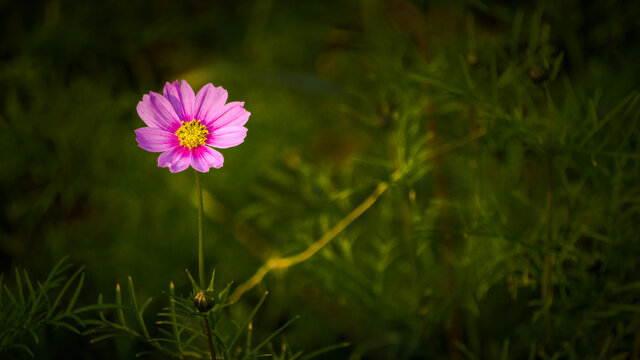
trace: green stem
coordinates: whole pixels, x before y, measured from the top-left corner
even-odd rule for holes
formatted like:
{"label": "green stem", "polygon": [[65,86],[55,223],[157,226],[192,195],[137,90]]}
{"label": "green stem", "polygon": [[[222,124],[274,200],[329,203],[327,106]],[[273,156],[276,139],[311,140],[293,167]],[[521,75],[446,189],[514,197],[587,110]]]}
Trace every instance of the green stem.
{"label": "green stem", "polygon": [[204,328],[207,338],[207,342],[212,360],[216,360],[216,356],[215,351],[213,344],[210,327],[207,314],[204,314],[203,319],[204,317],[205,330]]}
{"label": "green stem", "polygon": [[[198,257],[199,279],[201,289],[205,289],[206,284],[205,280],[204,263],[204,234],[203,215],[204,211],[203,206],[203,201],[202,190],[198,171],[194,170],[195,176],[199,207],[198,205]],[[212,360],[216,360],[215,350],[214,350],[208,318],[208,314],[203,314],[204,324],[203,332],[205,333],[211,357]]]}
{"label": "green stem", "polygon": [[205,289],[206,285],[205,279],[204,264],[204,240],[203,211],[203,203],[202,190],[198,171],[194,170],[195,175],[198,198],[199,205],[198,212],[198,246],[199,280],[201,289]]}

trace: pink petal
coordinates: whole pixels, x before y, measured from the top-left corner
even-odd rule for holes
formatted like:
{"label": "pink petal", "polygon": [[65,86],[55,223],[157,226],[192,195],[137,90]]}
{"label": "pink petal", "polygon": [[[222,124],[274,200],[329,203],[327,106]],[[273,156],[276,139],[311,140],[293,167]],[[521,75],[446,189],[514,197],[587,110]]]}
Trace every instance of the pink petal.
{"label": "pink petal", "polygon": [[210,127],[210,131],[221,128],[227,126],[243,126],[248,120],[250,113],[243,108],[244,102],[232,102],[225,105],[220,115],[215,118],[211,123],[204,124]]}
{"label": "pink petal", "polygon": [[194,119],[194,115],[195,97],[194,92],[188,83],[184,80],[182,80],[181,85],[177,80],[173,83],[166,82],[163,93],[170,103],[181,121],[189,122]]}
{"label": "pink petal", "polygon": [[185,170],[189,166],[191,157],[191,150],[182,146],[178,146],[174,148],[161,154],[158,159],[158,167],[169,167],[171,172],[174,173],[179,172]]}
{"label": "pink petal", "polygon": [[143,95],[143,100],[138,103],[137,107],[137,111],[141,119],[150,127],[158,128],[174,133],[181,124],[178,117],[168,100],[156,93],[150,91],[150,95]]}
{"label": "pink petal", "polygon": [[247,132],[247,128],[239,126],[233,126],[231,127],[225,127],[217,129],[214,131],[205,144],[218,148],[227,148],[239,145],[243,142]]}
{"label": "pink petal", "polygon": [[145,128],[136,129],[135,132],[137,136],[136,139],[140,147],[145,150],[153,152],[163,152],[172,149],[180,144],[178,137],[174,134],[158,128],[152,127],[143,127]]}
{"label": "pink petal", "polygon": [[221,87],[215,87],[210,83],[199,90],[195,100],[195,119],[201,120],[205,124],[207,124],[215,118],[223,109],[228,96],[227,91]]}
{"label": "pink petal", "polygon": [[191,162],[191,166],[198,171],[203,173],[208,172],[210,167],[219,168],[223,166],[224,159],[222,155],[217,151],[206,146],[200,146],[192,150]]}

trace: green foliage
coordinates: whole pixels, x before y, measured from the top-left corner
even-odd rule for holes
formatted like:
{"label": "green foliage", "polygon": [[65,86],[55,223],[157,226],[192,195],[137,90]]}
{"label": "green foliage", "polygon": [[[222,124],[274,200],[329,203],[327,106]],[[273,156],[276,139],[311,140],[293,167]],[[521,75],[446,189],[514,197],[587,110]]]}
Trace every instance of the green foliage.
{"label": "green foliage", "polygon": [[[364,33],[371,46],[338,52],[331,61],[344,65],[331,75],[353,94],[342,105],[338,120],[358,130],[352,140],[372,144],[336,166],[323,166],[303,159],[274,168],[254,188],[255,201],[241,212],[247,222],[256,224],[263,237],[283,241],[279,252],[291,255],[305,248],[365,197],[363,192],[375,183],[391,179],[393,186],[372,209],[306,265],[283,276],[284,292],[298,294],[321,313],[339,312],[339,329],[358,339],[353,354],[356,358],[378,352],[383,359],[438,358],[455,353],[471,358],[581,358],[585,356],[627,356],[637,349],[639,301],[637,263],[639,252],[639,166],[638,145],[640,109],[638,90],[609,99],[609,106],[598,105],[604,92],[584,74],[577,80],[566,71],[566,56],[552,41],[554,34],[541,8],[527,16],[517,11],[510,20],[511,31],[480,35],[472,14],[466,14],[468,34],[436,49],[422,48],[406,38],[415,35],[398,23],[390,24],[377,15],[382,11],[372,4]],[[434,51],[425,60],[424,51]]]}
{"label": "green foliage", "polygon": [[[215,270],[207,291],[211,294],[215,305],[207,312],[200,312],[194,305],[194,295],[200,289],[187,270],[194,291],[190,297],[176,296],[173,282],[169,283],[169,304],[157,314],[156,327],[152,329],[155,334],[151,336],[145,321],[144,311],[151,302],[151,298],[147,299],[142,306],[138,306],[132,277],[128,278],[128,305],[123,304],[120,285],[116,285],[115,304],[109,305],[104,304],[102,295],[99,296],[96,308],[100,309],[97,319],[83,320],[89,328],[82,334],[92,337],[92,343],[116,337],[126,337],[146,344],[152,349],[139,351],[136,356],[160,354],[166,357],[180,359],[194,358],[199,359],[211,357],[207,345],[207,331],[211,336],[215,353],[225,359],[239,359],[246,360],[272,356],[277,359],[310,359],[318,355],[347,345],[341,344],[325,348],[304,356],[302,351],[293,354],[288,351],[276,356],[273,352],[272,341],[294,322],[298,317],[292,318],[257,344],[253,345],[253,320],[267,296],[266,292],[242,324],[233,323],[234,331],[219,330],[229,328],[220,325],[221,321],[229,322],[224,316],[224,309],[234,304],[229,301],[230,282],[222,291],[215,293],[213,287]],[[115,308],[115,322],[107,318],[103,310]],[[272,350],[271,354],[263,352],[268,348]]]}
{"label": "green foliage", "polygon": [[79,315],[88,311],[97,310],[96,306],[80,307],[75,306],[83,286],[85,276],[82,267],[78,269],[70,276],[66,275],[72,266],[64,257],[53,268],[44,281],[33,282],[25,268],[21,272],[17,267],[14,272],[15,282],[12,286],[5,281],[4,274],[0,274],[0,354],[7,355],[15,351],[23,351],[32,356],[31,343],[39,343],[39,333],[44,327],[63,328],[78,334],[86,325]]}
{"label": "green foliage", "polygon": [[[301,315],[282,342],[258,350],[277,358],[298,356],[291,348],[312,349],[346,341],[353,345],[318,357],[389,359],[586,359],[639,357],[640,250],[639,125],[640,118],[638,2],[618,0],[603,2],[558,1],[499,2],[477,1],[436,2],[431,0],[172,2],[95,2],[49,1],[41,8],[25,2],[8,2],[0,13],[3,35],[0,45],[0,188],[0,266],[19,264],[33,269],[69,252],[84,264],[92,286],[80,293],[77,303],[94,302],[98,290],[134,275],[139,296],[156,293],[195,264],[196,212],[191,174],[172,174],[156,166],[155,156],[137,148],[132,130],[142,125],[134,106],[148,90],[160,91],[164,82],[184,77],[196,88],[209,82],[226,87],[232,101],[245,101],[251,115],[246,143],[224,151],[225,166],[204,176],[206,263],[215,265],[222,283],[248,279],[271,260],[300,254],[335,227],[382,183],[390,185],[371,207],[304,263],[269,270],[260,283],[237,302],[216,313],[216,347],[224,355],[237,333],[231,356],[251,354],[255,339],[266,339],[294,316]],[[168,323],[152,327],[125,289],[91,330],[94,337],[127,335],[137,342],[106,340],[110,347],[93,358],[131,358],[139,349],[159,351],[150,339],[175,355],[202,325],[189,299],[171,294],[163,313],[189,316],[178,324],[173,315],[157,316]],[[65,353],[71,346],[62,340],[41,357]],[[191,342],[201,356],[207,350],[204,337],[197,335]],[[268,287],[271,296],[251,315]],[[261,325],[250,332],[246,319]],[[74,294],[71,285],[61,302]]]}

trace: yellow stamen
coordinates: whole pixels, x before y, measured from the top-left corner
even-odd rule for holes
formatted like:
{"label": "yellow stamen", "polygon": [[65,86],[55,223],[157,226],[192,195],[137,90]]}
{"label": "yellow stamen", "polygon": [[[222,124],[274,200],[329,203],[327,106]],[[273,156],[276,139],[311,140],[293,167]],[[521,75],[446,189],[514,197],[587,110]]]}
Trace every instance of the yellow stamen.
{"label": "yellow stamen", "polygon": [[209,133],[205,125],[201,124],[201,120],[194,120],[189,122],[181,121],[182,125],[175,133],[178,137],[180,141],[180,145],[188,147],[190,150],[206,143],[207,137]]}

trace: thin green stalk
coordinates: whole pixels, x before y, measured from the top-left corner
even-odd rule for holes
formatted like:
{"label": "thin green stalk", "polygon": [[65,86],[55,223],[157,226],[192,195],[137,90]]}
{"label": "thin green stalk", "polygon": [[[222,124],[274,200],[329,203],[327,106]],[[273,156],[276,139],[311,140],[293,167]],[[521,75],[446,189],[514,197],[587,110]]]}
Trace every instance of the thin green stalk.
{"label": "thin green stalk", "polygon": [[172,316],[172,326],[178,350],[182,355],[183,349],[181,339],[181,335],[176,322],[176,314],[175,305],[174,301],[171,301],[175,295],[175,287],[173,282],[171,280],[170,285],[170,294],[171,298],[169,302],[170,306],[170,312]]}
{"label": "thin green stalk", "polygon": [[[204,263],[204,235],[203,214],[204,212],[202,190],[198,171],[194,170],[195,176],[199,207],[198,208],[198,257],[199,279],[201,289],[205,289],[206,284],[205,280]],[[204,324],[203,331],[206,336],[207,342],[212,360],[216,360],[215,350],[214,350],[208,318],[206,313],[203,314]]]}
{"label": "thin green stalk", "polygon": [[204,314],[203,319],[204,317],[204,323],[205,325],[203,330],[204,330],[207,336],[207,342],[212,360],[216,360],[216,356],[215,351],[213,344],[210,327],[207,314]]}
{"label": "thin green stalk", "polygon": [[199,278],[200,286],[203,290],[206,285],[205,281],[204,264],[204,243],[203,236],[204,238],[203,217],[203,201],[201,185],[198,171],[194,171],[195,175],[198,198],[199,205],[198,212],[198,248]]}

